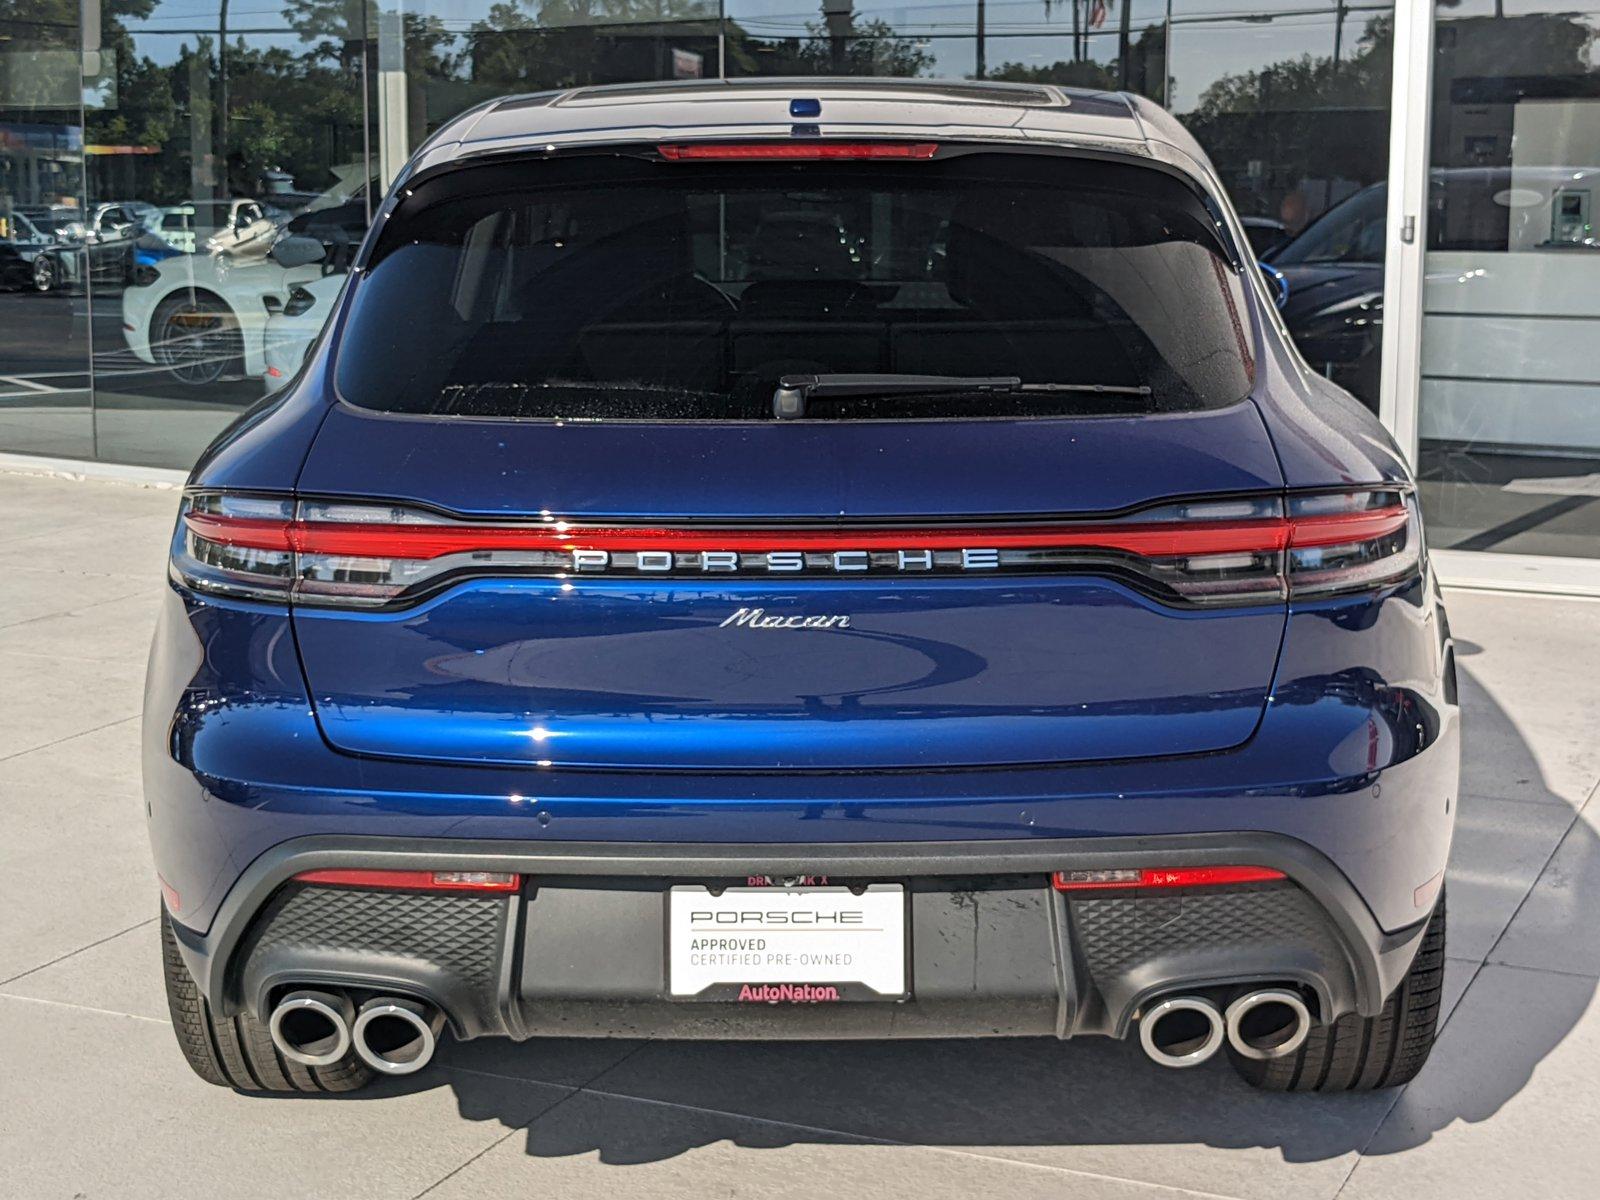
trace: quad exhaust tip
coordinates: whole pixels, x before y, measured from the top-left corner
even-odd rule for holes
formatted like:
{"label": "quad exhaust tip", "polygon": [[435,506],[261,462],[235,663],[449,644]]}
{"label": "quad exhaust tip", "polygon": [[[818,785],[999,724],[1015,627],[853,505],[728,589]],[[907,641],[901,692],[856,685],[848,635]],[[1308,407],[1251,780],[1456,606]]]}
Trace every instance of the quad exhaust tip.
{"label": "quad exhaust tip", "polygon": [[1167,1068],[1186,1068],[1200,1065],[1210,1059],[1222,1045],[1226,1037],[1224,1018],[1216,1004],[1203,996],[1185,995],[1169,998],[1157,1003],[1141,1015],[1138,1026],[1139,1038],[1144,1051],[1152,1061]]}
{"label": "quad exhaust tip", "polygon": [[354,1008],[348,997],[323,991],[303,990],[286,995],[272,1011],[269,1018],[269,1031],[273,1043],[279,1052],[292,1061],[308,1067],[330,1066],[342,1060],[351,1048]]}
{"label": "quad exhaust tip", "polygon": [[387,1075],[405,1075],[422,1070],[432,1058],[444,1023],[443,1013],[431,1006],[409,999],[394,997],[378,997],[363,1003],[350,1032],[357,1055],[374,1070]]}
{"label": "quad exhaust tip", "polygon": [[1252,991],[1232,1001],[1226,1009],[1226,1030],[1229,1043],[1233,1050],[1244,1057],[1259,1060],[1275,1059],[1294,1053],[1305,1041],[1312,1025],[1310,1013],[1301,995],[1287,989],[1268,988]]}

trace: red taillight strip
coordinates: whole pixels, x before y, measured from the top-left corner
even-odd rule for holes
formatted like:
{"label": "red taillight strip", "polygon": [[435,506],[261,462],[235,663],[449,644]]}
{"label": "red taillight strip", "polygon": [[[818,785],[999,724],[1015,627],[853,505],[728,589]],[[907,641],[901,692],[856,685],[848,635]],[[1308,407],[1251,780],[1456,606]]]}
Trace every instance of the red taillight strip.
{"label": "red taillight strip", "polygon": [[203,539],[221,544],[246,548],[287,552],[294,549],[293,532],[296,523],[273,519],[220,516],[190,511],[184,514],[183,519],[188,528]]}
{"label": "red taillight strip", "polygon": [[521,881],[519,875],[496,872],[439,872],[428,870],[407,870],[331,868],[302,872],[294,876],[295,882],[324,885],[363,887],[385,889],[414,889],[440,891],[462,891],[508,893],[517,891]]}
{"label": "red taillight strip", "polygon": [[[1286,878],[1284,873],[1275,869],[1258,866],[1209,866],[1185,868],[1149,868],[1079,873],[1058,871],[1053,874],[1052,883],[1056,890],[1067,891],[1143,888],[1176,888],[1200,886],[1212,886],[1281,880]],[[1094,879],[1072,879],[1072,874],[1130,876],[1130,878]]]}
{"label": "red taillight strip", "polygon": [[1309,548],[1373,540],[1394,534],[1407,526],[1409,515],[1404,504],[1382,508],[1312,516],[1297,516],[1289,519],[1290,532],[1288,547]]}
{"label": "red taillight strip", "polygon": [[1288,546],[1326,546],[1366,540],[1398,531],[1408,520],[1403,505],[1391,508],[1290,519],[1278,518],[1236,521],[1172,522],[924,529],[697,529],[671,528],[382,524],[284,521],[190,513],[184,519],[201,538],[239,547],[339,556],[425,560],[451,554],[498,550],[601,550],[610,552],[727,550],[757,553],[778,550],[964,549],[979,546],[998,549],[1097,548],[1154,558],[1281,550]]}
{"label": "red taillight strip", "polygon": [[663,144],[658,146],[659,153],[668,161],[719,161],[786,160],[791,161],[884,159],[925,160],[933,158],[939,147],[934,143],[878,142],[863,143],[808,141]]}

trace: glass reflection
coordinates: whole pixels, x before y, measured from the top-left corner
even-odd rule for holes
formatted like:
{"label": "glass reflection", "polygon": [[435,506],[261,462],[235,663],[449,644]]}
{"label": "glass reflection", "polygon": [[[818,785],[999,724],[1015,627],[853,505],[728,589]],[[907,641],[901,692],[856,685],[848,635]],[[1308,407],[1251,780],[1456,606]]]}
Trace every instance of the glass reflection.
{"label": "glass reflection", "polygon": [[89,268],[102,272],[115,267],[108,249],[90,246],[84,210],[84,135],[81,99],[77,0],[0,0],[0,450],[76,458],[92,457],[94,450],[89,373],[89,326],[83,285]]}
{"label": "glass reflection", "polygon": [[[99,250],[107,262],[89,275],[97,443],[101,457],[127,462],[185,466],[223,426],[274,381],[266,351],[269,328],[283,313],[293,290],[348,265],[349,248],[364,233],[369,131],[367,7],[342,0],[276,0],[251,6],[220,0],[103,0],[101,74],[85,92],[87,226],[91,261]],[[272,256],[273,245],[296,225],[312,224],[344,248],[321,263],[287,269]],[[340,221],[327,215],[357,198],[360,221]]]}
{"label": "glass reflection", "polygon": [[1419,423],[1422,494],[1435,546],[1532,554],[1600,556],[1600,363],[1592,349],[1600,329],[1600,235],[1596,229],[1595,199],[1600,195],[1600,69],[1594,58],[1600,39],[1600,7],[1555,7],[1523,0],[1467,0],[1438,13]]}
{"label": "glass reflection", "polygon": [[[331,309],[376,199],[413,149],[444,122],[473,105],[508,93],[639,80],[821,74],[980,78],[1134,90],[1168,105],[1201,140],[1246,218],[1258,253],[1276,262],[1291,290],[1284,316],[1314,363],[1375,405],[1382,287],[1381,191],[1386,165],[1392,4],[1312,0],[932,0],[261,0],[102,0],[99,48],[84,56],[78,0],[0,0],[0,129],[0,378],[0,444],[181,467],[241,408],[293,376]],[[289,237],[320,245],[319,259],[274,251]]]}

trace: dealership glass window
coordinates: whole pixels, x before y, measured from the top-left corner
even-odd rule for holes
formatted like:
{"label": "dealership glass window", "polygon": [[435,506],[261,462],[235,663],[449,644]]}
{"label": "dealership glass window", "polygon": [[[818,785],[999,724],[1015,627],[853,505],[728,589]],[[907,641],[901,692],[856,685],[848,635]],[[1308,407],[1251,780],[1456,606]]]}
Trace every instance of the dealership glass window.
{"label": "dealership glass window", "polygon": [[[994,78],[1137,90],[1171,107],[1206,146],[1266,257],[1278,257],[1294,284],[1285,318],[1313,362],[1375,405],[1383,241],[1365,216],[1386,172],[1391,4],[1306,5],[1302,0],[1245,0],[1223,7],[1196,0],[995,0],[957,5],[860,0],[336,0],[272,0],[248,8],[218,0],[105,1],[101,61],[67,117],[30,108],[28,122],[78,128],[75,155],[86,275],[64,325],[48,339],[1,337],[27,384],[28,435],[62,424],[69,384],[34,381],[73,356],[67,330],[77,328],[77,411],[83,446],[55,451],[171,466],[185,466],[216,429],[296,366],[331,306],[376,194],[426,135],[472,104],[511,92],[632,80],[826,73]],[[266,253],[285,230],[316,236],[327,248],[323,263],[287,270]],[[63,9],[59,47],[70,56],[79,32],[72,0],[45,0]],[[43,386],[63,388],[51,422],[35,416]],[[93,410],[83,369],[93,345]],[[53,361],[32,362],[45,344]]]}
{"label": "dealership glass window", "polygon": [[84,225],[84,136],[81,98],[78,0],[41,0],[21,6],[0,4],[0,450],[72,458],[91,458],[95,453],[89,371],[90,331],[83,285],[92,260]]}
{"label": "dealership glass window", "polygon": [[1517,0],[1463,0],[1437,12],[1418,426],[1421,488],[1432,543],[1439,548],[1600,558],[1600,355],[1600,159],[1600,8]]}
{"label": "dealership glass window", "polygon": [[1376,411],[1379,397],[1384,259],[1382,209],[1387,172],[1393,42],[1393,3],[1306,5],[1293,0],[1257,0],[1217,7],[1176,0],[1167,33],[1168,81],[1164,101],[1205,147],[1264,258],[1284,273],[1290,291],[1282,315],[1306,359]]}
{"label": "dealership glass window", "polygon": [[[100,251],[106,266],[90,275],[88,307],[93,333],[95,435],[99,456],[118,462],[185,467],[221,428],[253,402],[302,355],[337,289],[337,277],[367,227],[369,33],[363,6],[335,0],[289,0],[244,6],[219,0],[164,0],[137,6],[106,0],[102,14],[102,76],[85,90],[86,206],[91,255]],[[317,235],[329,249],[324,262],[290,269],[278,264],[269,252],[285,231]],[[276,357],[266,349],[274,341],[285,345]]]}

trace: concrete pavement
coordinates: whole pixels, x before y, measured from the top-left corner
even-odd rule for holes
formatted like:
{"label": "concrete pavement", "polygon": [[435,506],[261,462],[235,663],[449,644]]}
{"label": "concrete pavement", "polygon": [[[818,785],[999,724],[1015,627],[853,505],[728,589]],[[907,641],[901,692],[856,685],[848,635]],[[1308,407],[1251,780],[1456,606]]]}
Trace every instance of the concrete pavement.
{"label": "concrete pavement", "polygon": [[1600,1185],[1600,800],[1600,602],[1459,592],[1449,596],[1467,711],[1467,772],[1452,870],[1448,1016],[1433,1062],[1403,1091],[1351,1097],[1268,1097],[1249,1090],[1220,1062],[1188,1072],[1158,1072],[1134,1047],[1095,1040],[863,1044],[688,1044],[586,1041],[447,1045],[426,1073],[346,1099],[251,1099],[202,1084],[183,1063],[166,1022],[154,915],[157,899],[140,809],[137,728],[143,666],[176,498],[175,491],[0,472],[0,1197],[191,1197],[778,1196],[1170,1198],[1581,1197]]}

